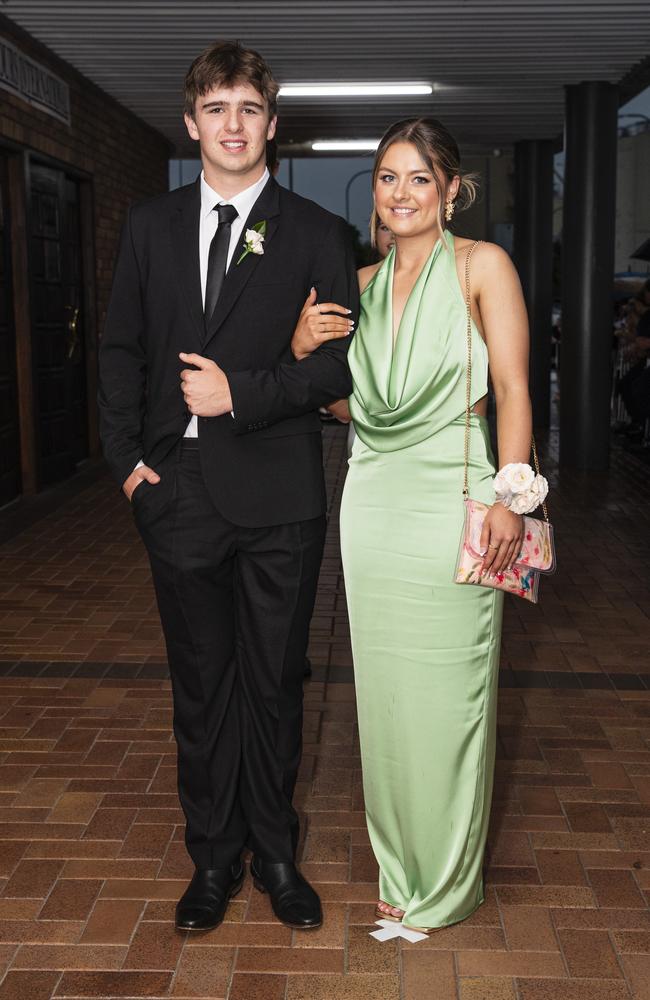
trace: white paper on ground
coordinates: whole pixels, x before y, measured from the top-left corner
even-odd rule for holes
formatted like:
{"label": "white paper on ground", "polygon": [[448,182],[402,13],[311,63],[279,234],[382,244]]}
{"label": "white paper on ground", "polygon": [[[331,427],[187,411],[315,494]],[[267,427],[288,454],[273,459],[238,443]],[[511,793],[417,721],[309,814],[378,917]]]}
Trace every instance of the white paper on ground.
{"label": "white paper on ground", "polygon": [[416,943],[427,938],[426,934],[406,928],[401,923],[397,923],[382,919],[375,922],[382,927],[382,930],[370,932],[370,936],[381,942],[401,937],[412,943]]}

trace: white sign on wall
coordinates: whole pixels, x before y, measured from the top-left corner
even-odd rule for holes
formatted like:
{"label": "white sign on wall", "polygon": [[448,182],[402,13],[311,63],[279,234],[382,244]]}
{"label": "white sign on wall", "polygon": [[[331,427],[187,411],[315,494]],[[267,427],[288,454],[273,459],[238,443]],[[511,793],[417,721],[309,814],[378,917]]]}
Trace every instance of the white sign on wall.
{"label": "white sign on wall", "polygon": [[69,125],[70,121],[70,111],[69,88],[67,84],[49,70],[23,53],[11,43],[0,37],[0,87],[19,96],[41,110],[50,114]]}

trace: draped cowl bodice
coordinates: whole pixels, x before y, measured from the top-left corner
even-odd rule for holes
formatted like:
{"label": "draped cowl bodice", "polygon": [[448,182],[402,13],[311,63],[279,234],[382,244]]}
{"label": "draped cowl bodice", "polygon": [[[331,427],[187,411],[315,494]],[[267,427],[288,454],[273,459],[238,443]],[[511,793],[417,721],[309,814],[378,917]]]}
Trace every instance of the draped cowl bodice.
{"label": "draped cowl bodice", "polygon": [[[362,293],[359,324],[348,354],[354,386],[349,404],[357,435],[368,447],[377,452],[389,452],[409,447],[430,437],[464,413],[466,392],[467,312],[457,275],[453,234],[446,230],[435,245],[408,298],[393,347],[393,281],[395,254],[394,247]],[[470,402],[472,406],[487,393],[488,361],[486,345],[472,321],[472,372]]]}

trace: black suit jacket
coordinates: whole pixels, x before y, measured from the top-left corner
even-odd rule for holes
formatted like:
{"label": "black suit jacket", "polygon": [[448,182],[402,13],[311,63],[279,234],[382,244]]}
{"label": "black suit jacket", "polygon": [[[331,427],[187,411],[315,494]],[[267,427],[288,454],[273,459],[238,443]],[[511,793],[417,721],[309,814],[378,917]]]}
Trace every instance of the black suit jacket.
{"label": "black suit jacket", "polygon": [[296,363],[289,346],[300,311],[313,284],[321,302],[333,301],[352,309],[352,319],[358,319],[358,286],[348,229],[342,219],[268,180],[244,227],[267,221],[263,255],[250,254],[238,265],[239,249],[234,253],[210,327],[205,329],[201,295],[199,263],[200,183],[190,185],[133,207],[124,228],[100,352],[100,427],[105,456],[118,483],[123,484],[140,458],[162,476],[157,487],[137,487],[151,493],[146,507],[160,508],[173,497],[174,470],[189,417],[180,388],[181,352],[196,352],[215,361],[228,376],[235,414],[199,419],[199,443],[204,479],[216,508],[233,523],[254,527],[318,517],[325,509],[319,406],[352,393],[346,358],[349,337],[327,342],[308,358]]}

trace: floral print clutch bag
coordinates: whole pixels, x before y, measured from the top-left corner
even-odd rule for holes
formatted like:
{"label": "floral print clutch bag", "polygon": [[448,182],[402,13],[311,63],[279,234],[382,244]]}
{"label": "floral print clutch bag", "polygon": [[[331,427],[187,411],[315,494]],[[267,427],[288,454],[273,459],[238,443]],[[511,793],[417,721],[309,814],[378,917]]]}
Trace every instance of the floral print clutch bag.
{"label": "floral print clutch bag", "polygon": [[480,550],[480,540],[484,519],[489,509],[487,504],[468,498],[465,502],[465,519],[454,580],[461,584],[476,584],[503,590],[534,603],[538,602],[539,573],[551,574],[555,569],[555,557],[552,525],[547,521],[524,516],[524,541],[522,552],[510,571],[499,573],[492,577],[480,574],[484,554]]}

